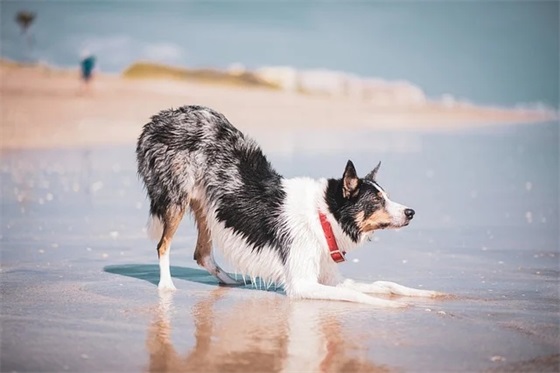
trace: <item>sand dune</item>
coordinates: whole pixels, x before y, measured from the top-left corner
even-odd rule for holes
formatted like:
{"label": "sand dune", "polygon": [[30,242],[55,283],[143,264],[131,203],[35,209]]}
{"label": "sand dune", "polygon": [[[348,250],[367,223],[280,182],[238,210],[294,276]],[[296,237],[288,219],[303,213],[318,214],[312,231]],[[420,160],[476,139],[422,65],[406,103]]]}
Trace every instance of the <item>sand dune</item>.
{"label": "sand dune", "polygon": [[321,129],[392,129],[453,130],[467,127],[494,124],[539,122],[556,119],[551,113],[476,107],[467,105],[451,106],[437,102],[377,104],[352,97],[336,97],[270,89],[265,87],[211,84],[199,80],[147,79],[133,79],[100,73],[96,76],[90,94],[81,93],[78,72],[37,66],[26,66],[4,62],[0,63],[1,127],[1,148],[6,149],[31,148],[75,147],[109,144],[134,144],[142,126],[151,116],[162,109],[189,104],[197,104],[209,106],[224,113],[237,127],[253,134]]}

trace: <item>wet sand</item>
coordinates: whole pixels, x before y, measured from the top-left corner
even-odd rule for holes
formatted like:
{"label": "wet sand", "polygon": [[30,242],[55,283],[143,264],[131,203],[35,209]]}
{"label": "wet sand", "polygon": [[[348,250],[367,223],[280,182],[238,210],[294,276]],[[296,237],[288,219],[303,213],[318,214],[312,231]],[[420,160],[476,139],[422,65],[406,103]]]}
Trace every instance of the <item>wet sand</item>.
{"label": "wet sand", "polygon": [[[35,69],[8,69],[2,65],[2,150],[0,154],[1,194],[1,336],[0,367],[2,371],[358,371],[559,371],[560,328],[558,200],[558,122],[509,126],[505,123],[532,121],[513,112],[398,108],[375,108],[351,101],[333,104],[326,98],[175,82],[126,82],[117,77],[100,76],[90,96],[79,96],[75,73]],[[451,293],[456,298],[443,300],[410,300],[412,307],[402,310],[386,310],[341,302],[289,301],[280,289],[222,288],[191,259],[196,235],[192,219],[184,220],[172,246],[171,273],[179,290],[172,294],[157,294],[158,269],[155,245],[144,234],[148,205],[136,174],[133,143],[146,119],[162,108],[200,102],[226,112],[231,121],[258,139],[278,171],[286,176],[339,177],[348,158],[353,160],[362,176],[382,159],[379,180],[395,200],[414,207],[418,215],[405,230],[380,232],[340,266],[345,276],[365,281],[385,280]]]}
{"label": "wet sand", "polygon": [[[133,146],[111,146],[70,149],[4,151],[1,160],[2,205],[1,266],[2,313],[1,371],[370,371],[559,371],[560,327],[558,214],[558,125],[552,124],[513,126],[445,133],[404,131],[397,136],[391,131],[329,132],[323,146],[307,150],[302,144],[314,142],[305,131],[295,136],[302,141],[292,152],[267,151],[274,166],[284,175],[337,176],[351,157],[362,174],[382,159],[379,180],[395,200],[414,206],[418,215],[410,226],[402,230],[381,232],[340,266],[343,275],[368,282],[383,279],[454,294],[455,300],[409,300],[414,306],[404,310],[386,310],[348,303],[287,300],[279,289],[222,288],[191,259],[196,236],[192,219],[184,220],[172,247],[171,271],[178,289],[174,294],[157,294],[158,269],[155,248],[143,231],[148,208],[141,185],[136,179]],[[342,149],[329,146],[331,137],[356,147]],[[360,146],[366,138],[374,146]]]}

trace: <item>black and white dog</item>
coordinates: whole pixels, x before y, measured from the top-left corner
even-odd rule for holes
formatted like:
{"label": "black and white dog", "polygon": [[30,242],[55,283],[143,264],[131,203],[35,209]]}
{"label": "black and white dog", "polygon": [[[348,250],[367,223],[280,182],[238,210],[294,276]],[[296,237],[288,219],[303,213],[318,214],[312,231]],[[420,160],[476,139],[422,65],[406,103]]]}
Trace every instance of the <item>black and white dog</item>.
{"label": "black and white dog", "polygon": [[199,231],[193,259],[226,285],[238,283],[219,267],[213,258],[212,245],[218,247],[239,273],[270,283],[281,284],[289,297],[351,301],[387,307],[401,307],[404,303],[372,297],[364,293],[393,294],[407,296],[433,297],[441,294],[436,292],[409,288],[390,282],[358,283],[341,277],[337,269],[337,263],[344,260],[345,253],[355,248],[377,229],[396,228],[407,226],[414,215],[414,210],[393,202],[375,180],[380,164],[364,178],[359,178],[352,162],[348,161],[341,179],[282,178],[272,167],[256,143],[238,130],[221,114],[209,108],[198,106],[186,106],[160,112],[145,125],[137,144],[138,172],[145,184],[150,201],[151,235],[160,240],[157,246],[160,270],[159,289],[175,289],[170,273],[169,260],[171,241],[185,212],[192,211]]}

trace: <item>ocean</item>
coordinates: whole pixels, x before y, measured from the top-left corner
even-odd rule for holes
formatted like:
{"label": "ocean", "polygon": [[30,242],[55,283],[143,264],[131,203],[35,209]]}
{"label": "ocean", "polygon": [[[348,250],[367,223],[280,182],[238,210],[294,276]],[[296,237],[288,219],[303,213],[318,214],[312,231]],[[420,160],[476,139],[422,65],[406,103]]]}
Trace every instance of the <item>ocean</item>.
{"label": "ocean", "polygon": [[[559,109],[559,1],[460,1],[454,2],[432,1],[331,1],[268,1],[170,1],[156,2],[134,1],[1,1],[0,5],[1,37],[0,53],[2,57],[23,61],[39,61],[54,66],[77,67],[82,52],[87,49],[96,55],[100,71],[118,73],[135,61],[146,60],[184,66],[226,68],[236,63],[251,69],[267,66],[291,66],[297,69],[326,69],[388,80],[404,80],[419,87],[431,98],[450,97],[482,105]],[[26,35],[22,33],[14,17],[20,9],[36,12],[36,19]]]}

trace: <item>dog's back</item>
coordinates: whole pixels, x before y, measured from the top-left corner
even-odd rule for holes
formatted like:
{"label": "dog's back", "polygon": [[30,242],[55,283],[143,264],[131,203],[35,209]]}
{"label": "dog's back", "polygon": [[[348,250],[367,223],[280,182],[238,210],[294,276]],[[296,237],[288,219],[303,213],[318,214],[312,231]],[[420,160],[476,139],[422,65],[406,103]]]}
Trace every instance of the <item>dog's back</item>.
{"label": "dog's back", "polygon": [[[137,144],[138,172],[145,184],[151,202],[150,214],[163,219],[168,209],[172,207],[186,208],[196,183],[203,181],[215,187],[219,185],[218,178],[222,178],[222,183],[228,184],[234,166],[231,162],[233,154],[251,146],[241,133],[230,124],[224,116],[210,109],[197,106],[187,106],[176,109],[165,110],[152,117],[150,122],[145,125]],[[221,163],[224,172],[216,172],[216,163]]]}

